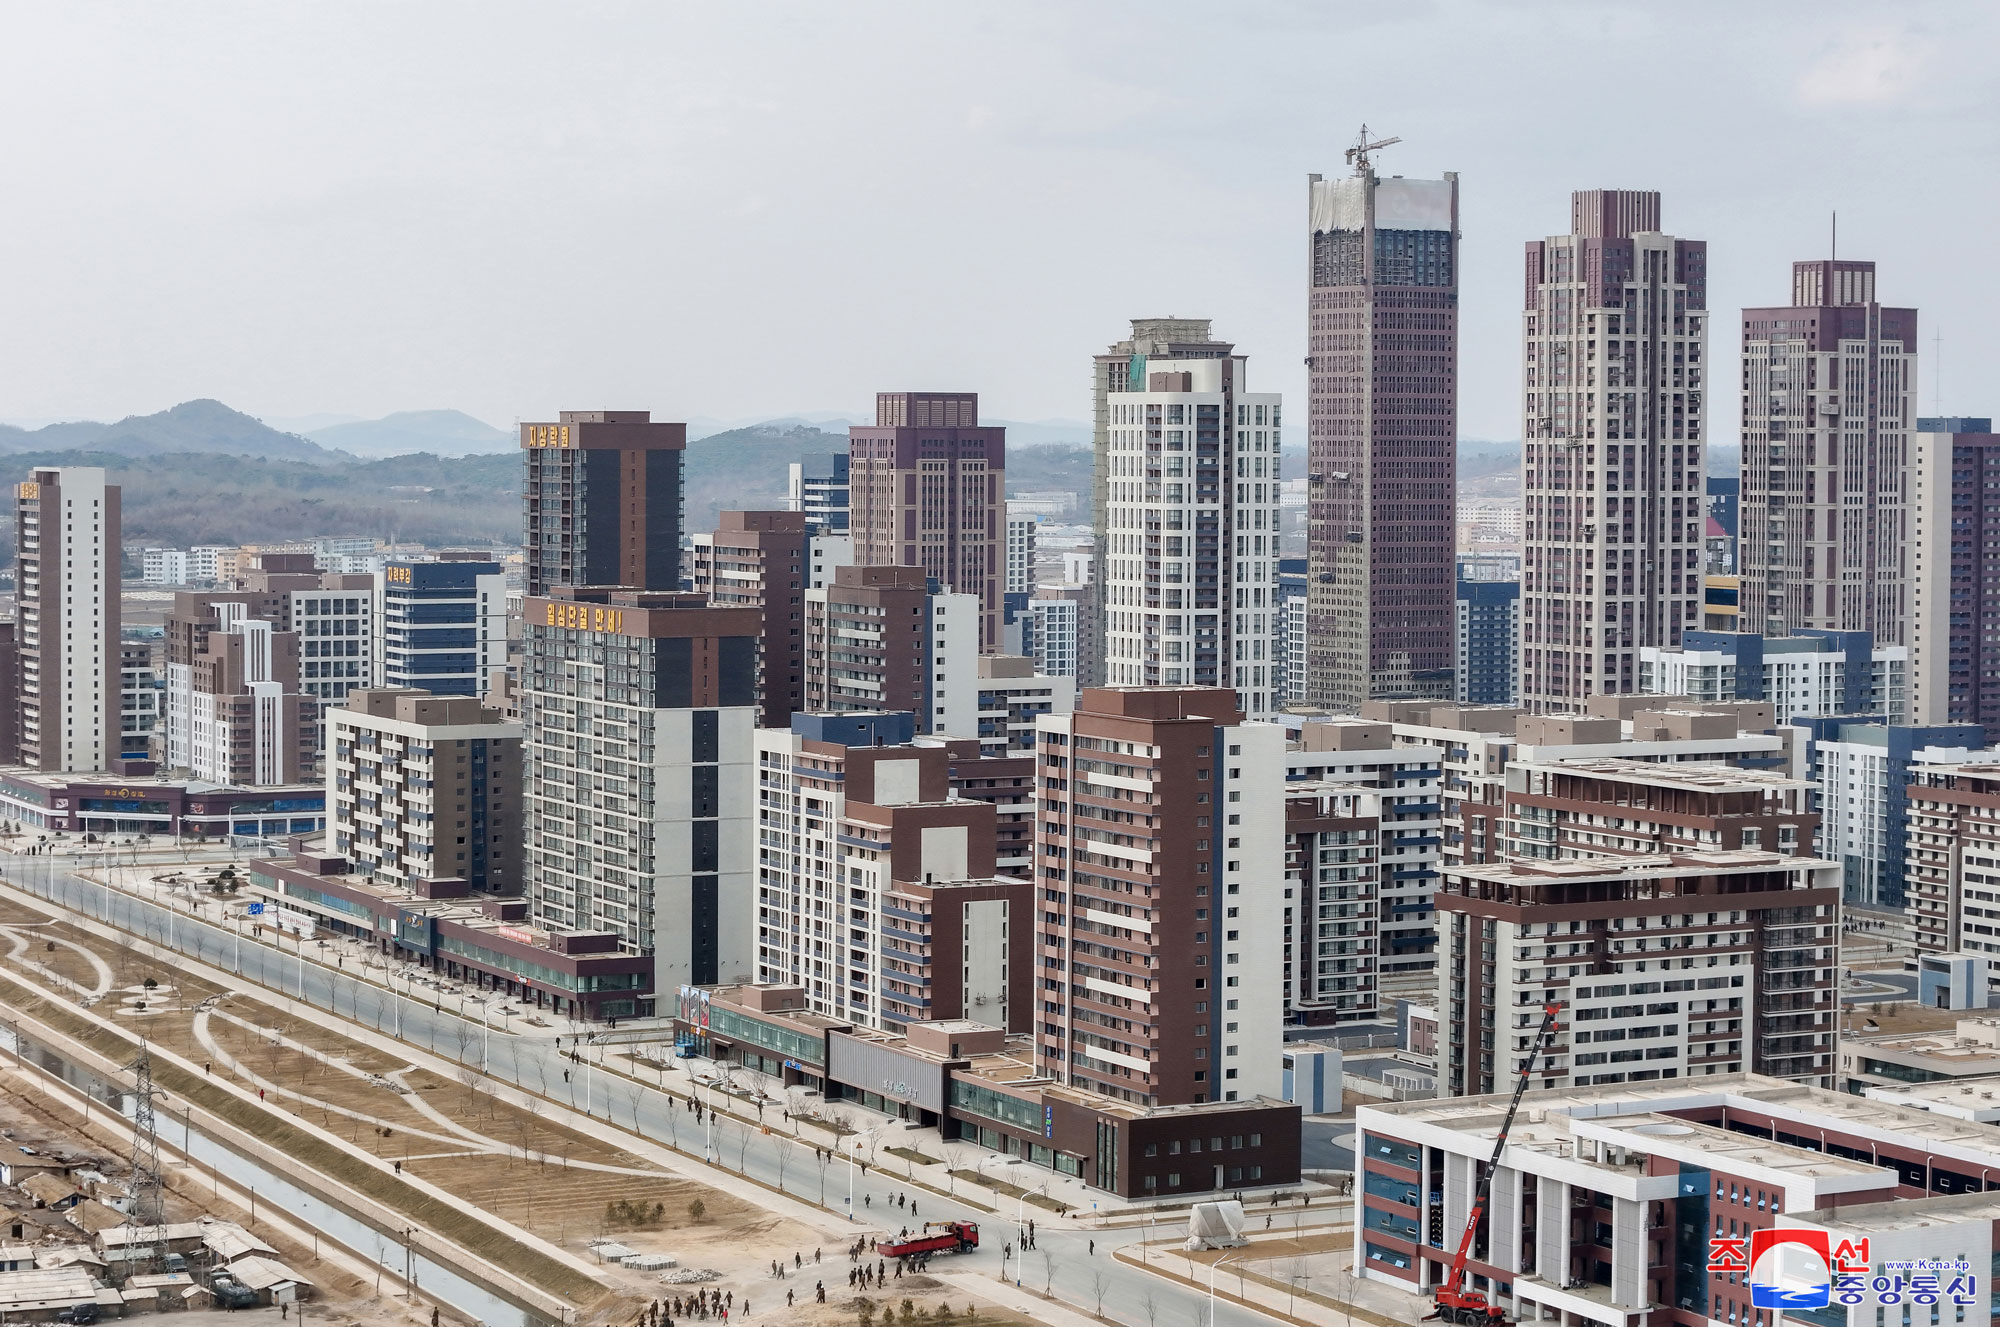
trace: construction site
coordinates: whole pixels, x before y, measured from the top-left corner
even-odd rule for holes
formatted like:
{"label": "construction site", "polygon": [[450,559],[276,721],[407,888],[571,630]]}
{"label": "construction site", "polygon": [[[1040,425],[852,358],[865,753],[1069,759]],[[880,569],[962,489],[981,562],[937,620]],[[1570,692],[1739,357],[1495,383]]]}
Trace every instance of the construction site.
{"label": "construction site", "polygon": [[[666,1137],[639,1138],[607,1125],[663,1095],[638,1056],[623,1074],[606,1067],[517,1072],[512,1086],[478,1072],[485,1057],[512,1058],[518,1043],[503,1034],[484,1046],[469,1028],[454,1066],[367,1026],[311,1009],[93,922],[0,890],[0,1000],[10,1091],[0,1122],[41,1152],[89,1154],[101,1163],[84,1169],[115,1243],[153,1207],[168,1231],[202,1221],[236,1223],[297,1279],[263,1304],[305,1303],[357,1323],[427,1321],[432,1312],[493,1323],[633,1322],[653,1306],[691,1318],[710,1295],[737,1320],[853,1322],[864,1318],[1026,1322],[939,1279],[883,1265],[879,1288],[857,1293],[849,1281],[877,1230],[838,1218],[825,1199],[817,1210],[726,1171],[752,1126],[668,1094]],[[122,1267],[92,1264],[105,1313],[148,1307]],[[56,1232],[47,1217],[22,1220],[20,1238],[52,1253],[59,1242],[91,1245],[86,1231]],[[311,1189],[329,1220],[303,1220],[266,1197],[289,1183]],[[820,1157],[820,1190],[828,1199],[823,1148],[799,1144],[798,1175]],[[205,1266],[189,1266],[188,1285],[204,1282]],[[139,1083],[132,1066],[143,1058],[150,1084]],[[597,1096],[577,1117],[579,1089]]]}

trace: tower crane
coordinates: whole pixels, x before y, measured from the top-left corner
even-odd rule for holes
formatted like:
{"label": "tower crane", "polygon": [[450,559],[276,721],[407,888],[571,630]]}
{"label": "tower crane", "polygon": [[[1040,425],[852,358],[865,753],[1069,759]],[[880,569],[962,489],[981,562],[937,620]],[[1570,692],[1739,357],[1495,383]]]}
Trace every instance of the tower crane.
{"label": "tower crane", "polygon": [[1371,141],[1368,127],[1364,124],[1361,128],[1356,144],[1344,150],[1346,161],[1355,168],[1357,175],[1367,175],[1371,170],[1368,153],[1402,142],[1401,137],[1390,137]]}
{"label": "tower crane", "polygon": [[1464,1285],[1466,1266],[1479,1224],[1485,1214],[1494,1175],[1535,1064],[1541,1058],[1557,1029],[1558,1003],[1546,1004],[1542,1024],[1530,1053],[1523,1066],[1509,1106],[1500,1126],[1489,1162],[1479,1178],[1469,1216],[1448,1275],[1435,1291],[1434,1310],[1423,1319],[1481,1327],[1506,1323],[1505,1311],[1491,1302],[1486,1292]]}

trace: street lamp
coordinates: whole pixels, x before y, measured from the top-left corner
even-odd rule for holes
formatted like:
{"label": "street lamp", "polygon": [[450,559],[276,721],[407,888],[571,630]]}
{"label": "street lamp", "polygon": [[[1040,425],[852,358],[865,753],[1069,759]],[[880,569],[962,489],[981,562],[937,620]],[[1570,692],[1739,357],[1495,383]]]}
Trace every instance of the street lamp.
{"label": "street lamp", "polygon": [[[1208,1316],[1209,1327],[1213,1327],[1215,1320],[1215,1285],[1216,1275],[1222,1264],[1241,1261],[1223,1256],[1211,1264],[1211,1274],[1209,1279]],[[1239,1296],[1241,1291],[1242,1274],[1239,1264]]]}

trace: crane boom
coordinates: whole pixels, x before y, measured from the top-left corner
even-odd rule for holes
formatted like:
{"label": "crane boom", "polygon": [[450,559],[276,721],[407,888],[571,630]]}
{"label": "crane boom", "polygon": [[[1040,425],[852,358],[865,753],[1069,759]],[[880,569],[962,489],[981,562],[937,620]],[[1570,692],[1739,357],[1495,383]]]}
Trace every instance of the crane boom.
{"label": "crane boom", "polygon": [[1345,150],[1345,158],[1349,164],[1355,166],[1357,175],[1367,175],[1371,168],[1368,154],[1373,151],[1402,142],[1401,137],[1392,137],[1370,140],[1368,127],[1364,124],[1361,128],[1355,145]]}
{"label": "crane boom", "polygon": [[1507,1142],[1512,1125],[1534,1069],[1557,1030],[1558,1003],[1544,1006],[1544,1017],[1533,1047],[1523,1066],[1486,1167],[1478,1179],[1469,1216],[1447,1277],[1437,1288],[1433,1313],[1426,1316],[1457,1324],[1489,1324],[1503,1321],[1503,1314],[1496,1305],[1491,1304],[1485,1292],[1462,1288],[1467,1260],[1490,1195],[1493,1177]]}

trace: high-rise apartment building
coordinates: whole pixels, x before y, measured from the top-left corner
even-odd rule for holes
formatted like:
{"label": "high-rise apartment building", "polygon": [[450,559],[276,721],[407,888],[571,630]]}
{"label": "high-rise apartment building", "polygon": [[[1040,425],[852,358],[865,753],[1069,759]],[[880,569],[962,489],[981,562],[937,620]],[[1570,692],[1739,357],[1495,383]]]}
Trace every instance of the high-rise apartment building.
{"label": "high-rise apartment building", "polygon": [[1268,717],[1280,682],[1276,647],[1281,410],[1279,395],[1247,391],[1247,357],[1210,337],[1208,320],[1133,320],[1131,338],[1096,358],[1105,425],[1096,463],[1105,491],[1098,582],[1107,685],[1233,688],[1246,715]]}
{"label": "high-rise apartment building", "polygon": [[806,518],[808,532],[817,535],[847,535],[850,530],[850,456],[844,453],[809,455],[789,466],[787,510],[802,513]]}
{"label": "high-rise apartment building", "polygon": [[1512,705],[1518,700],[1517,678],[1520,659],[1520,578],[1518,558],[1462,555],[1457,560],[1454,627],[1455,678],[1454,698],[1461,703]]}
{"label": "high-rise apartment building", "polygon": [[491,670],[509,662],[505,575],[497,561],[450,558],[436,560],[389,560],[374,578],[374,603],[381,639],[374,685],[384,688],[422,690],[435,695],[478,696]]}
{"label": "high-rise apartment building", "polygon": [[1005,527],[1005,429],[979,426],[977,393],[878,393],[875,426],[850,428],[850,526],[857,564],[916,566],[950,592],[976,596],[981,606],[977,650],[989,653],[1000,649]]}
{"label": "high-rise apartment building", "polygon": [[1040,517],[1029,515],[1016,516],[1010,514],[1006,521],[1005,575],[1004,592],[1008,594],[1032,594],[1037,587],[1037,530]]}
{"label": "high-rise apartment building", "polygon": [[1283,904],[1283,955],[1286,1022],[1316,1026],[1370,1020],[1382,1014],[1380,978],[1428,971],[1435,963],[1434,901],[1441,855],[1440,748],[1395,742],[1390,724],[1340,717],[1300,724],[1297,743],[1286,754],[1287,893]]}
{"label": "high-rise apartment building", "polygon": [[1756,1072],[1824,1087],[1833,1080],[1841,871],[1836,863],[1745,848],[1578,859],[1518,860],[1448,869],[1439,895],[1439,1097],[1498,1092],[1516,1081],[1532,1051],[1545,1004],[1562,1001],[1564,1015],[1550,1052],[1534,1066],[1533,1085],[1548,1088]]}
{"label": "high-rise apartment building", "polygon": [[692,594],[563,587],[557,595],[526,599],[522,683],[526,787],[524,823],[526,888],[535,923],[551,931],[606,932],[630,951],[655,955],[656,991],[749,978],[755,964],[754,848],[757,610],[717,607]]}
{"label": "high-rise apartment building", "polygon": [[1307,503],[1308,556],[1307,693],[1293,701],[1353,714],[1373,696],[1452,697],[1457,425],[1458,187],[1456,172],[1439,179],[1378,178],[1369,162],[1364,138],[1352,177],[1309,180]]}
{"label": "high-rise apartment building", "polygon": [[805,710],[823,714],[865,710],[907,710],[916,714],[919,732],[973,737],[977,730],[977,687],[981,604],[973,594],[939,592],[922,569],[912,566],[845,566],[837,568],[831,585],[806,592]]}
{"label": "high-rise apartment building", "polygon": [[1868,632],[1884,644],[1906,644],[1906,542],[1909,538],[1906,478],[1916,390],[1917,316],[1915,309],[1883,307],[1877,300],[1875,263],[1829,259],[1793,263],[1789,306],[1743,309],[1742,396],[1742,474],[1738,552],[1743,630],[1780,637],[1810,628]]}
{"label": "high-rise apartment building", "polygon": [[320,702],[300,692],[300,637],[269,617],[255,617],[250,597],[180,591],[166,628],[165,760],[170,769],[186,769],[196,779],[245,787],[297,784],[310,779],[316,771],[320,749]]}
{"label": "high-rise apartment building", "polygon": [[564,411],[557,422],[523,424],[526,593],[545,596],[555,585],[617,586],[646,591],[679,590],[685,424],[651,421],[649,411]]}
{"label": "high-rise apartment building", "polygon": [[1908,788],[1904,889],[1909,912],[1915,926],[1919,954],[1972,953],[1981,957],[1980,991],[2000,988],[2000,932],[1993,919],[2000,914],[2000,873],[1979,868],[2000,859],[2000,763],[1979,761],[1920,765],[1911,769]]}
{"label": "high-rise apartment building", "polygon": [[1985,731],[1976,725],[1915,726],[1828,718],[1793,721],[1796,728],[1810,740],[1800,743],[1799,769],[1815,784],[1821,817],[1816,848],[1818,855],[1841,864],[1846,902],[1856,906],[1901,911],[1907,905],[1905,882],[1909,825],[1908,800],[1912,785],[1921,782],[1925,766],[1962,763],[1981,750]]}
{"label": "high-rise apartment building", "polygon": [[1040,719],[1039,812],[1036,840],[1038,930],[1037,1051],[1042,1069],[1061,1081],[1150,1107],[1280,1095],[1283,1007],[1282,970],[1268,948],[1281,927],[1286,858],[1283,730],[1274,724],[1245,723],[1229,690],[1177,688],[1086,688],[1074,714]]}
{"label": "high-rise apartment building", "polygon": [[1718,701],[1753,700],[1770,702],[1777,721],[1838,716],[1873,716],[1894,723],[1908,722],[1907,649],[1902,646],[1875,646],[1867,632],[1808,631],[1796,637],[1774,638],[1738,631],[1687,631],[1679,647],[1647,647],[1641,651],[1641,691],[1683,697],[1705,704]]}
{"label": "high-rise apartment building", "polygon": [[19,745],[20,697],[20,660],[18,642],[18,624],[12,620],[0,620],[0,766],[20,764]]}
{"label": "high-rise apartment building", "polygon": [[165,645],[163,628],[124,628],[120,643],[121,704],[119,756],[124,760],[157,760],[162,754],[155,742],[165,737],[160,727],[165,708]]}
{"label": "high-rise apartment building", "polygon": [[420,690],[357,690],[325,712],[328,822],[335,850],[368,878],[430,897],[433,882],[454,881],[474,892],[512,896],[521,892],[522,727],[468,696],[435,696]]}
{"label": "high-rise apartment building", "polygon": [[1918,724],[1981,723],[1989,744],[2000,742],[2000,608],[2000,505],[1989,509],[1988,495],[2000,490],[2000,440],[1989,418],[1927,418],[1918,420],[1910,463],[1909,615],[1908,620],[1910,721]]}
{"label": "high-rise apartment building", "polygon": [[1037,746],[1036,733],[1039,718],[1047,714],[1066,714],[1073,710],[1077,691],[1073,678],[1046,675],[1036,668],[1033,658],[1011,655],[983,655],[977,659],[977,734],[982,753],[991,756],[1031,754]]}
{"label": "high-rise apartment building", "polygon": [[805,710],[805,597],[810,588],[814,546],[831,539],[844,544],[846,537],[811,534],[807,515],[792,511],[722,511],[716,532],[693,535],[689,552],[690,589],[716,605],[756,607],[762,620],[759,678],[762,712],[760,726],[782,728],[789,726],[792,715]]}
{"label": "high-rise apartment building", "polygon": [[1680,239],[1660,232],[1660,195],[1653,191],[1589,190],[1573,194],[1571,232],[1528,243],[1524,315],[1524,540],[1521,703],[1536,711],[1575,710],[1594,694],[1636,691],[1640,649],[1679,643],[1683,629],[1701,626],[1707,330],[1705,242]]}
{"label": "high-rise apartment building", "polygon": [[19,684],[0,704],[17,705],[19,762],[45,772],[93,772],[114,769],[121,738],[120,616],[121,491],[99,467],[40,468],[17,487],[14,512],[16,551],[16,611]]}
{"label": "high-rise apartment building", "polygon": [[813,1011],[868,1027],[899,1031],[911,1021],[970,1018],[1014,1031],[1027,1031],[1033,1018],[1033,888],[1026,879],[995,875],[995,806],[954,795],[951,753],[943,746],[912,746],[913,722],[906,712],[794,716],[787,728],[758,731],[758,981],[799,986]]}

